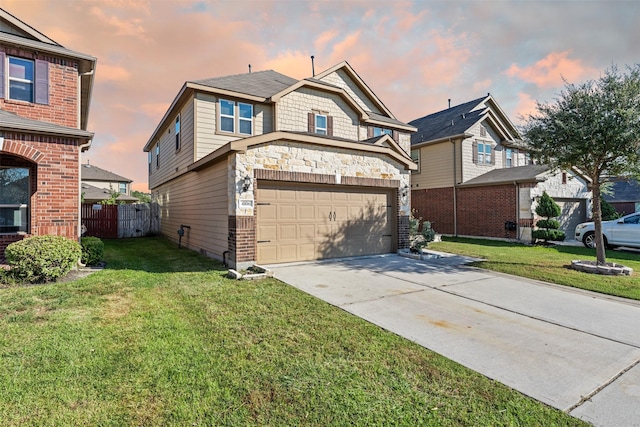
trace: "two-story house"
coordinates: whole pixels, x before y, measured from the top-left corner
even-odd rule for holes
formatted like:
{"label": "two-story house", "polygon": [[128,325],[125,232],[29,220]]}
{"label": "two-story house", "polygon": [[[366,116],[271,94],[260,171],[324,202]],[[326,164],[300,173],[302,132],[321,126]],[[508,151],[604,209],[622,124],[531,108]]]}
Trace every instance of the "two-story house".
{"label": "two-story house", "polygon": [[391,252],[408,247],[408,219],[410,212],[410,171],[416,168],[410,157],[410,135],[416,128],[398,120],[394,116],[346,61],[310,78],[297,80],[271,70],[186,82],[144,147],[148,153],[149,183],[153,198],[161,207],[161,233],[175,240],[179,240],[178,230],[183,229],[182,244],[213,257],[224,260],[232,267],[243,268],[253,263],[273,263]]}
{"label": "two-story house", "polygon": [[87,163],[82,165],[81,170],[81,183],[82,199],[84,203],[98,203],[105,200],[111,199],[113,194],[117,193],[116,202],[121,203],[138,203],[138,198],[131,196],[131,186],[132,180],[107,170],[101,168],[91,164],[87,160]]}
{"label": "two-story house", "polygon": [[0,257],[8,244],[31,235],[60,235],[76,240],[80,235],[80,153],[88,149],[94,134],[86,130],[96,61],[94,57],[67,49],[4,10],[0,8]]}
{"label": "two-story house", "polygon": [[591,193],[588,187],[588,179],[575,171],[552,171],[547,166],[533,164],[517,129],[492,96],[488,95],[423,117],[409,122],[419,130],[411,136],[411,154],[418,167],[413,173],[411,182],[412,206],[418,216],[430,221],[437,232],[451,235],[508,238],[530,241],[532,228],[537,220],[535,209],[539,198],[545,190],[562,208],[561,227],[570,239],[576,225],[586,220],[590,206]]}

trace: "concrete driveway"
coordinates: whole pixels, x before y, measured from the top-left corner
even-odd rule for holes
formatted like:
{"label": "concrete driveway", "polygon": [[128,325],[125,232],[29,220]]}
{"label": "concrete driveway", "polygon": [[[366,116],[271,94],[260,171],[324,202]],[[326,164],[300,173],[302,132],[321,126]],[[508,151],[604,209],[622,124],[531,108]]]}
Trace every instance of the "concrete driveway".
{"label": "concrete driveway", "polygon": [[464,265],[469,259],[453,256],[427,261],[418,261],[394,255],[268,266],[278,279],[449,358],[538,400],[598,426],[640,426],[640,303],[473,268]]}

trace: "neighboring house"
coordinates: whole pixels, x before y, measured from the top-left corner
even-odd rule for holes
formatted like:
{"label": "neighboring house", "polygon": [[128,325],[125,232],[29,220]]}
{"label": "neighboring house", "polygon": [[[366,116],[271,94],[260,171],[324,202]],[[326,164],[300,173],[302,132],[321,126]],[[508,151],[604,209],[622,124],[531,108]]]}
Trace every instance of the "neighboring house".
{"label": "neighboring house", "polygon": [[409,122],[419,130],[411,136],[411,156],[419,165],[412,177],[412,206],[418,216],[430,221],[437,232],[450,235],[510,238],[530,241],[532,227],[536,220],[535,209],[538,198],[545,190],[561,206],[562,215],[559,219],[567,236],[573,236],[573,228],[588,217],[591,196],[586,178],[573,171],[551,171],[545,166],[532,164],[518,131],[494,99],[488,95]]}
{"label": "neighboring house", "polygon": [[640,211],[640,183],[636,180],[631,178],[627,179],[619,178],[621,179],[616,179],[611,183],[610,192],[603,194],[603,198],[613,206],[619,214],[625,215]]}
{"label": "neighboring house", "polygon": [[415,128],[396,119],[347,62],[343,62],[311,78],[296,80],[272,70],[186,82],[144,147],[148,153],[149,183],[153,199],[160,205],[162,234],[178,241],[178,229],[184,229],[181,244],[227,262],[232,267],[243,268],[257,262],[263,264],[392,252],[408,247],[408,220],[410,212],[410,171],[416,167],[409,156],[410,134]]}
{"label": "neighboring house", "polygon": [[94,133],[86,131],[96,61],[94,57],[69,50],[65,48],[4,10],[0,8],[0,258],[8,244],[31,235],[59,235],[76,240],[80,234],[80,153],[90,147]]}
{"label": "neighboring house", "polygon": [[104,200],[110,199],[113,193],[120,193],[116,200],[117,202],[128,203],[135,203],[139,200],[135,197],[131,196],[131,184],[132,180],[90,164],[88,161],[87,163],[81,166],[82,195],[85,203],[98,203]]}

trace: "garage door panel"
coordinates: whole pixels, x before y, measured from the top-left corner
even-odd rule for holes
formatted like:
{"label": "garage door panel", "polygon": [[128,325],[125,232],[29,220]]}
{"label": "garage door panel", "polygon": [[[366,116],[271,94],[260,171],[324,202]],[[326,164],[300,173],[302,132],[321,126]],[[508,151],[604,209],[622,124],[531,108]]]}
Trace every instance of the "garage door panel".
{"label": "garage door panel", "polygon": [[[390,232],[396,210],[389,207],[392,194],[390,190],[339,186],[292,184],[268,184],[269,188],[262,188],[259,181],[257,194],[258,214],[257,220],[259,240],[271,240],[271,242],[258,244],[258,261],[264,263],[274,263],[390,252],[393,246],[391,236],[385,237]],[[277,231],[274,237],[274,226]]]}

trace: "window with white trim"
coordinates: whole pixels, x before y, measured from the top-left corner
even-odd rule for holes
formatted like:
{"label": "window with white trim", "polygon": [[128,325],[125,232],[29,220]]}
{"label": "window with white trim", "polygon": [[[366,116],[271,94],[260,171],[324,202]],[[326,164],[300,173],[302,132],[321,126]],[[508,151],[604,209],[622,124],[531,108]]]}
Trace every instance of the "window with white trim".
{"label": "window with white trim", "polygon": [[8,96],[9,99],[31,102],[34,102],[34,86],[35,82],[34,61],[15,57],[9,57],[8,60]]}
{"label": "window with white trim", "polygon": [[29,169],[18,167],[2,167],[0,170],[0,233],[4,233],[29,232],[28,217],[29,219],[29,201],[30,197],[29,184]]}
{"label": "window with white trim", "polygon": [[119,183],[119,188],[118,192],[121,194],[127,194],[127,184],[125,183]]}
{"label": "window with white trim", "polygon": [[477,142],[477,164],[492,164],[492,147],[490,143]]}
{"label": "window with white trim", "polygon": [[391,136],[393,135],[393,131],[390,129],[378,127],[374,127],[373,130],[373,136],[376,137],[381,136],[386,134]]}
{"label": "window with white trim", "polygon": [[327,135],[327,116],[322,114],[315,114],[315,133],[323,135]]}
{"label": "window with white trim", "polygon": [[152,170],[152,153],[150,150],[148,153],[148,173],[151,174]]}
{"label": "window with white trim", "polygon": [[177,115],[175,122],[175,151],[179,151],[181,147],[181,143],[180,124],[180,115]]}
{"label": "window with white trim", "polygon": [[509,148],[506,148],[505,151],[505,167],[509,167],[509,168],[513,166],[513,150]]}
{"label": "window with white trim", "polygon": [[243,135],[253,135],[253,105],[245,103],[232,101],[223,99],[219,99],[220,119],[219,130],[223,132],[235,133]]}
{"label": "window with white trim", "polygon": [[160,142],[156,143],[156,165],[157,169],[159,167],[159,163],[160,147],[159,143]]}
{"label": "window with white trim", "polygon": [[415,150],[411,150],[411,155],[412,161],[416,163],[418,167],[417,170],[411,172],[414,173],[419,173],[420,171],[420,149],[413,149]]}

